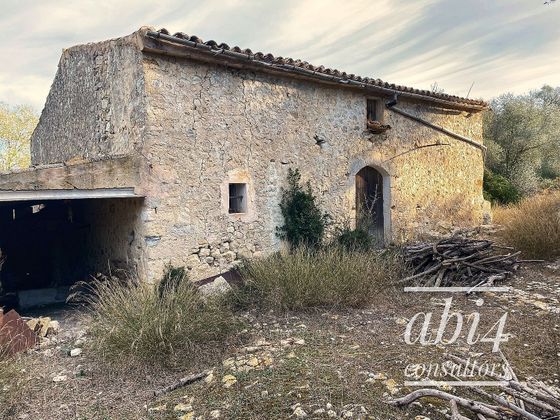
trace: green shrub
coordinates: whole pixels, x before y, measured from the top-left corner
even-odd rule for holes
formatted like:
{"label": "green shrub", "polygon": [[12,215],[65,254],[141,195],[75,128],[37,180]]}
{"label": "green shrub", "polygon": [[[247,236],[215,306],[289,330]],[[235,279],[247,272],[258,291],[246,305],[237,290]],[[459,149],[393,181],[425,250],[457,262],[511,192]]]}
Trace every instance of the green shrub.
{"label": "green shrub", "polygon": [[184,271],[168,267],[162,283],[159,287],[141,282],[133,277],[123,279],[95,279],[88,286],[91,292],[85,296],[90,308],[92,342],[93,350],[104,358],[113,362],[126,361],[137,363],[171,365],[186,364],[208,354],[209,350],[221,348],[236,325],[231,312],[217,299],[212,299],[205,302],[197,288],[186,276]]}
{"label": "green shrub", "polygon": [[375,241],[366,229],[362,228],[351,229],[347,226],[337,229],[337,233],[335,239],[335,244],[343,248],[348,251],[370,251],[375,245]]}
{"label": "green shrub", "polygon": [[278,234],[280,238],[285,240],[289,243],[291,247],[297,247],[303,245],[315,247],[321,244],[328,221],[329,217],[326,213],[322,213],[316,202],[316,198],[313,194],[309,181],[305,188],[300,185],[301,177],[299,170],[295,170],[289,169],[288,176],[288,188],[283,190],[280,205],[282,215],[284,219],[284,225],[278,228]]}
{"label": "green shrub", "polygon": [[483,187],[485,200],[486,199],[494,203],[502,204],[506,204],[518,202],[521,198],[521,194],[513,184],[506,178],[497,174],[493,174],[490,170],[485,170],[484,175]]}
{"label": "green shrub", "polygon": [[556,161],[544,160],[541,162],[541,166],[538,172],[541,179],[546,180],[556,180],[560,179],[560,162]]}
{"label": "green shrub", "polygon": [[316,250],[305,247],[299,247],[290,252],[280,252],[263,258],[247,261],[240,271],[246,284],[237,294],[238,302],[255,305],[266,309],[285,310],[301,310],[313,307],[361,307],[370,303],[380,291],[389,287],[395,280],[403,275],[403,266],[400,256],[393,251],[362,252],[348,251],[340,247],[330,247]]}
{"label": "green shrub", "polygon": [[560,192],[556,191],[549,193],[541,194],[527,198],[515,205],[494,207],[494,221],[504,228],[499,234],[506,243],[522,251],[523,255],[529,258],[548,259],[560,256]]}
{"label": "green shrub", "polygon": [[551,179],[547,179],[543,178],[539,186],[542,191],[548,190],[551,191],[560,191],[560,178]]}

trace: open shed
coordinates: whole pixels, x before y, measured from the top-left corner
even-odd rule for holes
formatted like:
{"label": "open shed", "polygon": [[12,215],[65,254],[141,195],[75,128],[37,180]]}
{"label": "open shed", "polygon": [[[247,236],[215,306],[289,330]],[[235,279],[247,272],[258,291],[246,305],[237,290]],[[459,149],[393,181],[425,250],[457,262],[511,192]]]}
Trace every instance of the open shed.
{"label": "open shed", "polygon": [[[133,187],[53,189],[43,188],[28,190],[14,188],[10,190],[0,189],[0,259],[1,263],[0,278],[0,306],[23,309],[46,304],[65,302],[71,286],[79,281],[86,281],[98,272],[107,273],[111,267],[132,267],[137,264],[140,249],[137,244],[137,228],[144,198],[136,194]],[[21,186],[37,185],[31,182]]]}

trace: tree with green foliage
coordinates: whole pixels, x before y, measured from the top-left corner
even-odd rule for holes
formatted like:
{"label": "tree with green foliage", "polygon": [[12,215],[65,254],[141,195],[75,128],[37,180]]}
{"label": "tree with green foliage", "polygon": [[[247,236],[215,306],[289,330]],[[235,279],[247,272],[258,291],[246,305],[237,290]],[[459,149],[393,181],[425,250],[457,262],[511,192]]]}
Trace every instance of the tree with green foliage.
{"label": "tree with green foliage", "polygon": [[488,147],[487,168],[495,174],[500,175],[508,179],[520,193],[527,194],[535,191],[538,187],[541,180],[545,178],[552,179],[560,176],[560,88],[553,88],[549,86],[545,86],[540,89],[524,95],[505,94],[493,100],[490,105],[491,111],[484,116],[484,136],[485,142]]}
{"label": "tree with green foliage", "polygon": [[281,212],[284,219],[284,225],[277,228],[278,236],[289,243],[292,248],[302,245],[313,247],[319,246],[322,242],[326,227],[330,219],[328,214],[322,212],[318,206],[316,197],[313,194],[311,186],[309,182],[304,186],[301,185],[301,175],[298,169],[295,170],[289,169],[288,174],[288,188],[283,189],[280,205]]}
{"label": "tree with green foliage", "polygon": [[483,190],[484,188],[484,198],[492,203],[507,204],[519,202],[521,195],[515,186],[505,177],[497,174],[493,174],[491,171],[486,169],[484,173]]}
{"label": "tree with green foliage", "polygon": [[32,108],[26,105],[11,107],[4,103],[0,103],[0,171],[7,171],[12,169],[27,168],[30,164],[30,142],[31,136],[38,122],[38,117]]}

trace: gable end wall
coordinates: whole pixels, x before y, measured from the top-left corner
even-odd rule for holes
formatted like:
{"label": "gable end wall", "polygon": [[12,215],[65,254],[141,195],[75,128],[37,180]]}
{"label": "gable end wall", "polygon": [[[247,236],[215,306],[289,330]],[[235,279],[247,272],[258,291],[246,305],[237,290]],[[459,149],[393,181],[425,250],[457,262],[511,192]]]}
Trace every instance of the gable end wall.
{"label": "gable end wall", "polygon": [[63,51],[59,66],[38,125],[31,139],[31,153],[33,166],[81,159],[92,160],[129,154],[140,144],[145,117],[144,86],[142,66],[142,55],[138,48],[134,34],[127,37],[104,42],[73,47]]}

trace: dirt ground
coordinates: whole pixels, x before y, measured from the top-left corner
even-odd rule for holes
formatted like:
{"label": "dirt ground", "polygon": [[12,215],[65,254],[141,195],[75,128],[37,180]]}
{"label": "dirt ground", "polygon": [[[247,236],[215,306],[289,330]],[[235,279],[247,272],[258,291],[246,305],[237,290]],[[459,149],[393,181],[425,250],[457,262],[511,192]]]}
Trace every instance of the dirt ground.
{"label": "dirt ground", "polygon": [[[60,310],[50,316],[61,321],[61,330],[56,341],[21,356],[23,383],[6,418],[25,419],[182,419],[211,418],[246,419],[301,418],[445,419],[449,414],[449,407],[432,400],[424,400],[406,408],[395,408],[386,402],[403,395],[414,388],[404,386],[406,365],[444,362],[446,352],[500,362],[490,343],[466,344],[466,327],[457,343],[432,345],[406,344],[404,335],[407,323],[418,312],[434,312],[433,329],[437,327],[445,298],[453,297],[452,309],[465,315],[479,311],[481,336],[507,311],[504,332],[509,340],[499,346],[521,380],[530,376],[558,386],[560,379],[560,264],[545,263],[522,268],[507,283],[513,289],[505,293],[480,293],[475,295],[431,293],[406,293],[400,289],[386,290],[370,308],[341,312],[324,310],[303,314],[276,315],[251,312],[240,314],[246,327],[220,359],[203,363],[197,362],[185,371],[165,371],[157,367],[142,369],[133,366],[127,369],[110,368],[95,359],[88,351],[87,325],[80,323],[80,313]],[[157,397],[153,394],[179,378],[209,369],[212,373],[203,380]],[[69,350],[80,347],[83,351],[79,356],[70,357]],[[462,395],[469,392],[464,388],[454,388],[449,391]]]}

